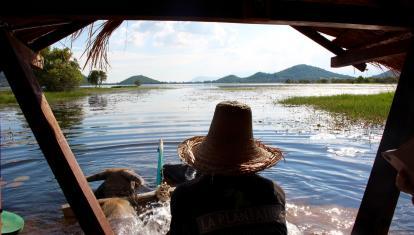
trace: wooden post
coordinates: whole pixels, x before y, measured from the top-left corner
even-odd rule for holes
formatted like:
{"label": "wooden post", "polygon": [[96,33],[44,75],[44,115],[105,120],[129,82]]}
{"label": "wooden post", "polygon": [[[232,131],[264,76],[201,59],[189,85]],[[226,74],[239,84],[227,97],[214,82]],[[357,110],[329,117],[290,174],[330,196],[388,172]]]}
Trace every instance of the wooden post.
{"label": "wooden post", "polygon": [[113,234],[109,224],[105,217],[76,160],[45,98],[34,74],[28,62],[22,56],[19,52],[25,46],[4,29],[0,28],[0,64],[7,78],[11,88],[33,133],[67,200],[73,209],[80,225],[86,234]]}
{"label": "wooden post", "polygon": [[391,165],[382,158],[381,152],[395,148],[414,135],[414,43],[411,43],[400,77],[385,127],[384,131],[370,176],[353,229],[352,234],[371,234],[376,235],[387,234],[393,217],[394,212],[399,196],[399,192],[395,185],[396,171]]}

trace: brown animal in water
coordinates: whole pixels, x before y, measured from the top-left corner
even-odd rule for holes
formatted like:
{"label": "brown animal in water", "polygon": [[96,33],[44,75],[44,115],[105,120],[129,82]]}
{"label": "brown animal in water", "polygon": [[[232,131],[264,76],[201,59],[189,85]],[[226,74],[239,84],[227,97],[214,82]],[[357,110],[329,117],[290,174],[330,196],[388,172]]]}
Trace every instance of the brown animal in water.
{"label": "brown animal in water", "polygon": [[129,201],[124,199],[118,198],[111,198],[106,200],[101,207],[113,230],[115,234],[132,234],[136,231],[138,224],[138,218],[135,209],[131,205]]}
{"label": "brown animal in water", "polygon": [[88,182],[103,180],[105,180],[98,188],[95,192],[95,196],[99,199],[99,198],[122,197],[128,197],[134,194],[139,187],[143,186],[145,182],[143,178],[137,174],[133,170],[126,168],[109,168],[102,172],[97,174],[92,175],[87,177]]}

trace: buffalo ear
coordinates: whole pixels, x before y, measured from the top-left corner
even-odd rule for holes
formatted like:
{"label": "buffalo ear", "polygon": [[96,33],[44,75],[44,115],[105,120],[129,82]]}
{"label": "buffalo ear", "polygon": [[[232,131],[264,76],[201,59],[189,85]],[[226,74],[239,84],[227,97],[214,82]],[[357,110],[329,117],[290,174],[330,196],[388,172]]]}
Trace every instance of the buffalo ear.
{"label": "buffalo ear", "polygon": [[106,170],[104,171],[99,173],[86,177],[87,181],[90,182],[104,180],[108,177],[109,172]]}

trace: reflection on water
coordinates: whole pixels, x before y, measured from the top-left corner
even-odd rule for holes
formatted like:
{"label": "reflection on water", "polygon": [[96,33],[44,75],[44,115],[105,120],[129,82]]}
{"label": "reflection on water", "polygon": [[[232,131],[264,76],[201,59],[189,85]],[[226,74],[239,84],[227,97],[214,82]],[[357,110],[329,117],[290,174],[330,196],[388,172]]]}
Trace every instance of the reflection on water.
{"label": "reflection on water", "polygon": [[81,103],[75,102],[63,102],[61,103],[57,103],[52,106],[52,109],[56,119],[57,119],[60,126],[63,130],[73,128],[76,126],[80,125],[83,119],[83,106]]}
{"label": "reflection on water", "polygon": [[[52,108],[86,176],[110,167],[130,167],[145,178],[151,188],[155,185],[158,139],[164,138],[165,163],[178,163],[176,145],[188,137],[207,134],[216,103],[225,100],[238,100],[252,106],[254,135],[265,143],[281,148],[285,152],[286,160],[260,174],[278,182],[286,192],[288,204],[288,216],[290,231],[298,230],[307,233],[345,234],[349,232],[362,197],[382,133],[382,126],[372,126],[356,123],[345,123],[346,119],[307,107],[287,107],[273,102],[287,97],[299,95],[328,95],[344,93],[367,94],[393,90],[393,85],[340,85],[336,84],[298,85],[265,85],[221,88],[209,85],[177,85],[172,89],[154,89],[95,95],[75,101],[53,104]],[[18,187],[2,187],[4,208],[22,214],[27,222],[25,233],[53,234],[62,231],[69,233],[79,232],[78,226],[65,223],[59,208],[66,201],[53,175],[17,107],[1,108],[1,156],[2,184],[10,182],[22,182]],[[145,226],[140,225],[137,234],[153,234],[162,233],[168,229],[168,207],[163,206],[139,217]],[[412,206],[408,196],[401,194],[391,230],[414,231]]]}
{"label": "reflection on water", "polygon": [[102,110],[107,106],[108,100],[106,96],[105,95],[101,95],[95,94],[88,97],[88,103],[90,107],[94,108],[94,110]]}

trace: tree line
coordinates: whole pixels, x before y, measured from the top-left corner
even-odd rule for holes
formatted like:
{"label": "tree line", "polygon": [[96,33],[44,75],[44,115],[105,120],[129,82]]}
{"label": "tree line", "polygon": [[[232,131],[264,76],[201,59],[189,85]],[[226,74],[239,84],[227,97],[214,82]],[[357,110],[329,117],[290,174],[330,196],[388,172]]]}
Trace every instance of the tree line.
{"label": "tree line", "polygon": [[301,84],[318,83],[344,83],[353,84],[374,83],[378,83],[387,84],[398,83],[398,77],[387,77],[383,78],[365,77],[360,76],[356,78],[345,79],[333,78],[327,79],[325,78],[317,80],[293,80],[289,79],[285,80],[285,83],[297,83]]}
{"label": "tree line", "polygon": [[[44,58],[44,64],[43,69],[37,69],[34,71],[40,85],[47,91],[69,91],[77,88],[85,81],[85,77],[81,72],[79,64],[77,60],[73,58],[73,54],[69,48],[65,48],[61,49],[48,47],[40,51],[40,55]],[[96,87],[101,85],[108,78],[105,72],[101,70],[91,70],[89,74],[86,78],[88,82]]]}

